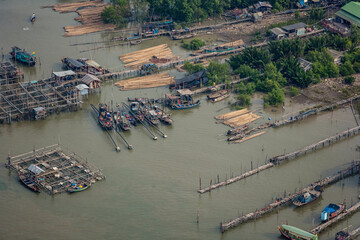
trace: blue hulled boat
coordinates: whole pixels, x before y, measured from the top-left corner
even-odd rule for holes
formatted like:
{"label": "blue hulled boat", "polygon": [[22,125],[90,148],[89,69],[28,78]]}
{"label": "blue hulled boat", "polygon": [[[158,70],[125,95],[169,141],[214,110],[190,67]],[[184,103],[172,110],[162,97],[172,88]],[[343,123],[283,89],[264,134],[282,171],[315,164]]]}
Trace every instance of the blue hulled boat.
{"label": "blue hulled boat", "polygon": [[199,99],[198,101],[194,103],[190,102],[182,103],[175,103],[171,105],[172,110],[173,109],[178,109],[176,110],[183,109],[187,109],[195,107],[200,105],[201,103]]}
{"label": "blue hulled boat", "polygon": [[345,206],[342,204],[336,204],[330,203],[329,205],[325,207],[323,211],[321,213],[321,220],[323,221],[327,221],[337,216],[342,212],[344,211]]}
{"label": "blue hulled boat", "polygon": [[295,201],[292,203],[296,206],[299,207],[310,203],[314,201],[320,197],[321,193],[322,192],[316,191],[309,191],[305,193],[296,197]]}
{"label": "blue hulled boat", "polygon": [[12,50],[10,53],[11,55],[15,60],[20,62],[31,66],[35,65],[36,61],[35,53],[33,53],[31,54],[26,52],[18,47],[14,46],[13,48],[12,46]]}

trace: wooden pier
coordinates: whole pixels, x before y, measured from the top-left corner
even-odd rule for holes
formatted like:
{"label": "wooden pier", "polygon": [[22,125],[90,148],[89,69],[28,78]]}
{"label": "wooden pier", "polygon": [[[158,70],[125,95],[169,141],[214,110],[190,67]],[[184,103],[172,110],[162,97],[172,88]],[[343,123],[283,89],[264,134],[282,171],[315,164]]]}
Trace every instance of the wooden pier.
{"label": "wooden pier", "polygon": [[315,115],[319,113],[324,111],[331,110],[337,107],[348,103],[353,103],[351,102],[359,98],[360,98],[360,95],[356,95],[356,96],[343,100],[337,102],[333,104],[317,108],[310,109],[306,111],[300,111],[289,116],[290,115],[283,117],[287,119],[277,121],[271,125],[273,126],[271,127],[279,127],[290,124],[297,121],[304,119],[310,116]]}
{"label": "wooden pier", "polygon": [[46,112],[46,115],[54,112],[58,112],[68,110],[77,110],[81,103],[81,99],[80,92],[75,88],[75,84],[68,84],[65,86],[51,78],[49,79],[27,82],[21,82],[13,84],[8,84],[0,88],[0,123],[11,123],[12,120],[33,119],[35,118],[34,113],[34,108],[43,107]]}
{"label": "wooden pier", "polygon": [[290,153],[282,155],[277,156],[269,159],[269,161],[275,164],[279,164],[281,161],[288,160],[304,155],[307,153],[320,149],[337,142],[355,135],[359,134],[360,130],[360,126],[358,126],[351,129],[349,129],[333,136],[327,138],[311,145],[305,147],[297,151]]}
{"label": "wooden pier", "polygon": [[[13,157],[8,156],[7,162],[5,166],[12,170],[16,171],[17,173],[30,174],[36,179],[37,186],[42,190],[51,194],[55,194],[64,192],[74,183],[84,183],[90,184],[105,178],[101,171],[89,166],[87,162],[79,156],[74,153],[66,153],[59,144],[56,144],[26,153]],[[35,173],[28,168],[31,166],[37,166],[35,167]]]}
{"label": "wooden pier", "polygon": [[348,240],[355,239],[355,237],[357,237],[360,233],[360,225],[359,227],[350,232],[348,237],[343,240]]}
{"label": "wooden pier", "polygon": [[284,198],[279,199],[272,203],[259,210],[258,209],[252,212],[246,214],[228,222],[220,223],[220,230],[222,233],[229,229],[252,220],[256,220],[262,216],[290,203],[298,196],[308,191],[313,189],[318,186],[320,187],[324,187],[337,182],[338,181],[355,174],[359,174],[360,166],[360,162],[358,161],[351,162],[351,166],[343,170],[342,170],[331,176],[329,176],[318,181],[314,182],[307,187],[303,189],[288,196],[284,194]]}
{"label": "wooden pier", "polygon": [[341,220],[356,212],[360,207],[360,202],[359,202],[347,209],[336,217],[322,224],[321,224],[310,231],[310,232],[314,234],[318,234],[323,231],[327,228]]}
{"label": "wooden pier", "polygon": [[248,177],[272,167],[280,163],[285,160],[289,160],[303,155],[310,152],[315,151],[324,147],[355,135],[359,134],[360,130],[360,127],[356,127],[351,129],[350,129],[320,141],[314,144],[305,147],[297,151],[288,154],[275,156],[269,159],[269,163],[267,163],[233,178],[227,179],[225,181],[214,184],[202,189],[201,188],[197,191],[201,194],[205,193],[217,188],[228,185]]}

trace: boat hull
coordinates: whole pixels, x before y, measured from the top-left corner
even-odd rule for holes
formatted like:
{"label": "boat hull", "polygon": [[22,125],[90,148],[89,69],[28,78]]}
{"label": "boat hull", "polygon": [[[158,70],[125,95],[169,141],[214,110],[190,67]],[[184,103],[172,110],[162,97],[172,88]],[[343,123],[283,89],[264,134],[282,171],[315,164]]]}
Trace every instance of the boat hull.
{"label": "boat hull", "polygon": [[192,104],[193,103],[189,104],[175,104],[171,105],[171,108],[177,110],[188,109],[193,108],[199,106],[201,102],[200,101],[199,99],[197,102]]}
{"label": "boat hull", "polygon": [[321,213],[321,219],[324,223],[325,222],[334,218],[344,211],[345,207],[343,204],[329,204]]}
{"label": "boat hull", "polygon": [[71,187],[70,187],[66,190],[70,193],[80,192],[85,190],[89,188],[92,185],[88,184],[82,184],[82,185]]}
{"label": "boat hull", "polygon": [[300,207],[308,204],[316,200],[320,197],[321,193],[322,192],[315,191],[311,191],[307,193],[311,194],[310,195],[310,199],[305,199],[307,200],[303,201],[299,199],[298,199],[299,197],[303,197],[303,195],[300,196],[292,203],[297,207]]}
{"label": "boat hull", "polygon": [[33,177],[22,174],[19,174],[18,176],[20,181],[28,188],[35,192],[39,193],[40,191],[39,187],[38,186],[35,182],[33,178]]}

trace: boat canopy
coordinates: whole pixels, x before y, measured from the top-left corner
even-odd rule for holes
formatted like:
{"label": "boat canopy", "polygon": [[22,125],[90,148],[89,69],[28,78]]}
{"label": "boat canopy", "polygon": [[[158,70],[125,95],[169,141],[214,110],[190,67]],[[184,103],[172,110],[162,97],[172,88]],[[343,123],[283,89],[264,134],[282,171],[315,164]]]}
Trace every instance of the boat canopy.
{"label": "boat canopy", "polygon": [[88,60],[87,59],[86,64],[93,67],[98,68],[100,67],[100,64],[99,64],[93,60]]}
{"label": "boat canopy", "polygon": [[37,166],[33,164],[32,164],[28,167],[28,171],[29,170],[35,174],[40,174],[38,173],[46,172],[44,170]]}
{"label": "boat canopy", "polygon": [[84,89],[89,89],[89,87],[85,84],[80,84],[76,86],[76,90],[77,89],[81,91],[86,90]]}
{"label": "boat canopy", "polygon": [[317,236],[304,230],[298,228],[293,226],[287,225],[281,225],[282,227],[283,228],[288,231],[297,235],[305,238],[306,239],[317,239]]}
{"label": "boat canopy", "polygon": [[69,62],[73,67],[78,68],[85,67],[83,66],[85,65],[80,62],[72,58],[67,58],[67,60],[66,58],[67,62]]}
{"label": "boat canopy", "polygon": [[68,71],[53,72],[54,75],[58,77],[63,77],[76,75],[76,74],[75,72],[71,70],[66,70]]}

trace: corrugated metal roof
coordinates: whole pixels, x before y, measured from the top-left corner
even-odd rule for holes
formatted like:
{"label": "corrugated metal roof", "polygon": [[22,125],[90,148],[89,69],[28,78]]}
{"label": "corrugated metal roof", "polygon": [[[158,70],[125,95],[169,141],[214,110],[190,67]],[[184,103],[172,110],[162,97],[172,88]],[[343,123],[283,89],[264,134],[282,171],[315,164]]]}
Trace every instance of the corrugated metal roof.
{"label": "corrugated metal roof", "polygon": [[75,72],[71,70],[66,70],[68,71],[54,72],[53,73],[54,75],[58,77],[62,77],[75,75],[76,74]]}
{"label": "corrugated metal roof", "polygon": [[304,23],[300,22],[301,23],[298,23],[282,27],[282,29],[286,30],[284,31],[289,31],[294,30],[308,26]]}
{"label": "corrugated metal roof", "polygon": [[360,3],[358,2],[350,2],[344,6],[336,13],[334,14],[337,15],[339,17],[344,19],[360,27]]}
{"label": "corrugated metal roof", "polygon": [[101,80],[95,76],[91,74],[87,74],[82,78],[82,82],[83,82],[88,85],[92,82],[94,81],[101,82]]}
{"label": "corrugated metal roof", "polygon": [[279,35],[285,34],[286,32],[280,28],[277,27],[270,30],[273,34],[274,34],[278,36]]}
{"label": "corrugated metal roof", "polygon": [[80,62],[72,58],[67,58],[67,61],[72,65],[77,68],[78,68],[85,67],[83,66],[85,65]]}

